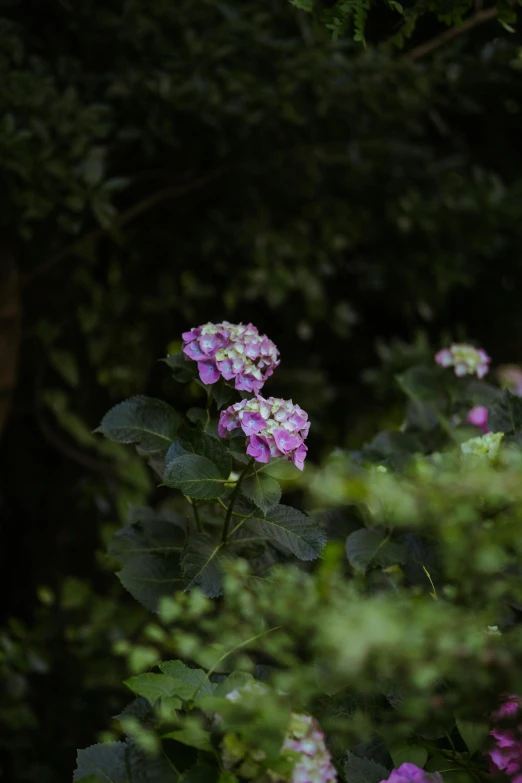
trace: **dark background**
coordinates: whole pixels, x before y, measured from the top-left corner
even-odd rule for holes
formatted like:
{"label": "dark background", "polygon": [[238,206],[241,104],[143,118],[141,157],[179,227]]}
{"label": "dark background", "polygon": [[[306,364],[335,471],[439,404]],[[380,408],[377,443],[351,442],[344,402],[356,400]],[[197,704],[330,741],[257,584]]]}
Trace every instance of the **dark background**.
{"label": "dark background", "polygon": [[310,459],[318,463],[333,447],[356,446],[383,424],[397,422],[395,373],[418,359],[427,359],[448,339],[472,339],[485,348],[497,363],[522,361],[520,292],[522,284],[522,75],[521,38],[492,20],[414,60],[408,55],[417,45],[437,37],[445,28],[430,14],[423,19],[403,52],[383,44],[397,32],[397,19],[385,11],[371,13],[367,49],[347,38],[335,42],[286,1],[232,3],[152,0],[7,1],[0,2],[0,461],[0,511],[3,629],[0,633],[0,678],[5,696],[0,707],[0,745],[4,750],[3,778],[55,783],[71,777],[76,747],[86,747],[127,700],[120,683],[127,673],[120,642],[130,637],[147,652],[143,611],[119,589],[104,552],[104,540],[124,521],[128,506],[160,498],[153,477],[135,456],[90,434],[109,406],[137,392],[165,398],[182,409],[196,400],[197,391],[177,388],[159,359],[178,347],[181,331],[209,320],[251,321],[279,345],[283,362],[265,391],[297,400],[311,415]]}

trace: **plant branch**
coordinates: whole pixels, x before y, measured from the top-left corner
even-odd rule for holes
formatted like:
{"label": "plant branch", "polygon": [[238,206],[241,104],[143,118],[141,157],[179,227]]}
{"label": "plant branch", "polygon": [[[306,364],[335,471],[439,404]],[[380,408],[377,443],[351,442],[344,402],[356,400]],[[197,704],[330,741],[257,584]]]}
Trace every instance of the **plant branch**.
{"label": "plant branch", "polygon": [[238,479],[235,487],[230,498],[229,505],[226,513],[223,528],[222,541],[223,545],[227,541],[229,528],[234,505],[238,495],[242,480],[243,480],[247,472],[251,467],[255,459],[251,458],[241,473]]}
{"label": "plant branch", "polygon": [[405,60],[417,61],[429,55],[440,47],[477,26],[495,19],[498,15],[498,8],[479,9],[472,15],[464,20],[460,26],[448,29],[438,36],[410,50],[404,57]]}

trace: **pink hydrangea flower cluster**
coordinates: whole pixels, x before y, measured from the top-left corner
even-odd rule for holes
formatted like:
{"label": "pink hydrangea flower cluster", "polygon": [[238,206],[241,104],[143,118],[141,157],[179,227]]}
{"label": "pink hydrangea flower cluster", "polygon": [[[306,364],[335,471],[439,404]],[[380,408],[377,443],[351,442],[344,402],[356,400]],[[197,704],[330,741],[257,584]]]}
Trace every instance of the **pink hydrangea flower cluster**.
{"label": "pink hydrangea flower cluster", "polygon": [[337,780],[336,770],[332,763],[331,758],[325,744],[324,735],[315,719],[309,715],[293,713],[291,717],[289,728],[284,743],[282,751],[283,755],[298,754],[296,761],[289,779],[289,783],[330,783]]}
{"label": "pink hydrangea flower cluster", "polygon": [[441,367],[454,367],[455,374],[459,377],[470,374],[475,374],[479,378],[483,378],[487,373],[489,369],[490,358],[485,351],[466,344],[452,344],[451,346],[440,351],[435,356],[435,360]]}
{"label": "pink hydrangea flower cluster", "polygon": [[511,778],[512,783],[522,783],[522,723],[516,724],[515,721],[522,718],[521,710],[522,706],[522,699],[514,695],[507,695],[502,705],[492,716],[493,720],[497,725],[491,730],[490,734],[496,741],[494,746],[487,754],[489,758],[490,773],[495,776],[506,775]]}
{"label": "pink hydrangea flower cluster", "polygon": [[215,324],[210,322],[183,333],[183,352],[187,358],[197,362],[199,377],[204,384],[214,384],[221,377],[228,381],[234,380],[235,389],[257,393],[279,364],[279,352],[274,343],[265,335],[260,335],[256,327],[251,324],[232,324],[227,321]]}
{"label": "pink hydrangea flower cluster", "polygon": [[302,470],[307,451],[307,447],[304,442],[310,427],[307,413],[298,405],[284,399],[271,397],[265,399],[260,394],[249,400],[243,400],[230,406],[221,412],[218,427],[218,434],[225,438],[228,432],[241,428],[247,439],[247,454],[259,462],[266,463],[272,458],[283,458],[294,463],[298,469]]}
{"label": "pink hydrangea flower cluster", "polygon": [[488,409],[484,406],[477,405],[473,407],[468,413],[466,419],[468,423],[472,424],[481,429],[484,434],[490,432],[488,425]]}
{"label": "pink hydrangea flower cluster", "polygon": [[439,772],[428,773],[414,764],[405,762],[399,768],[392,771],[387,781],[381,781],[381,783],[442,783],[443,780]]}

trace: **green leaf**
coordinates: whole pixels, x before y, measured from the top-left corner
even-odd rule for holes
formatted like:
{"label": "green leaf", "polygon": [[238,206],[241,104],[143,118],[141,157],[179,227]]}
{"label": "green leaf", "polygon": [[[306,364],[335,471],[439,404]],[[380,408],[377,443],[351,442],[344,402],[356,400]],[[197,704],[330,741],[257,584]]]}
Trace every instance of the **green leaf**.
{"label": "green leaf", "polygon": [[134,444],[140,448],[143,453],[150,454],[167,450],[173,439],[181,420],[179,414],[170,406],[161,400],[142,396],[135,396],[113,407],[104,417],[96,432],[101,432],[107,438],[118,443],[129,444]]}
{"label": "green leaf", "polygon": [[347,751],[343,766],[346,779],[350,783],[380,783],[389,777],[389,770],[373,761],[365,758],[360,758]]}
{"label": "green leaf", "polygon": [[506,389],[502,394],[501,398],[493,403],[489,406],[488,426],[492,432],[503,432],[507,434],[518,434],[522,429],[522,398],[515,395]]}
{"label": "green leaf", "polygon": [[184,773],[181,779],[181,783],[211,783],[217,779],[219,774],[219,769],[205,761],[200,761]]}
{"label": "green leaf", "polygon": [[281,505],[268,512],[264,518],[254,517],[245,521],[244,527],[257,535],[266,537],[292,553],[301,560],[308,561],[318,558],[326,541],[326,536],[323,530],[309,517],[296,509]]}
{"label": "green leaf", "polygon": [[218,467],[224,478],[228,478],[232,468],[232,463],[231,458],[224,440],[220,438],[216,438],[201,430],[182,426],[179,432],[179,444],[177,445],[178,439],[175,440],[165,458],[165,463],[168,468],[170,461],[186,453],[190,453],[205,457],[215,464]]}
{"label": "green leaf", "polygon": [[432,403],[438,406],[443,405],[445,400],[444,385],[444,376],[439,367],[416,366],[409,369],[401,375],[395,376],[402,389],[410,398],[414,400]]}
{"label": "green leaf", "polygon": [[162,520],[153,519],[142,522],[138,522],[124,527],[115,534],[108,547],[108,554],[112,557],[124,564],[134,557],[145,554],[172,554],[178,552],[180,557],[183,548],[185,536],[183,530],[174,523]]}
{"label": "green leaf", "polygon": [[152,705],[161,698],[168,698],[178,696],[177,689],[178,681],[163,674],[151,673],[146,673],[134,676],[124,681],[124,684],[137,695],[143,697]]}
{"label": "green leaf", "polygon": [[208,458],[194,454],[184,454],[171,461],[166,467],[164,477],[163,485],[181,490],[185,496],[199,499],[214,499],[220,497],[225,491],[224,484],[229,475]]}
{"label": "green leaf", "polygon": [[417,745],[407,743],[390,748],[390,753],[395,768],[397,768],[404,763],[411,763],[423,769],[428,757],[428,752],[424,747]]}
{"label": "green leaf", "polygon": [[197,718],[193,718],[189,716],[185,718],[182,728],[162,735],[163,739],[171,739],[202,751],[212,752],[213,748],[210,742],[210,736],[208,732],[203,729],[200,722]]}
{"label": "green leaf", "polygon": [[225,681],[219,684],[214,691],[214,696],[219,697],[225,697],[226,695],[234,690],[239,689],[254,682],[254,678],[250,673],[239,671],[235,671],[228,676]]}
{"label": "green leaf", "polygon": [[368,529],[364,528],[351,533],[348,537],[346,543],[346,554],[351,565],[355,568],[365,570],[371,564],[383,567],[405,563],[407,559],[407,551],[404,546],[391,541],[383,530]]}
{"label": "green leaf", "polygon": [[134,598],[149,610],[157,612],[160,599],[164,596],[170,596],[177,590],[182,588],[183,583],[180,573],[180,559],[175,555],[164,557],[150,554],[146,554],[131,558],[117,574],[122,584]]}
{"label": "green leaf", "polygon": [[197,366],[195,362],[188,360],[182,352],[169,355],[164,359],[162,361],[168,365],[172,372],[174,380],[180,383],[187,383],[196,377],[197,371]]}
{"label": "green leaf", "polygon": [[486,723],[470,721],[457,718],[456,722],[457,728],[471,756],[473,756],[476,752],[482,748],[489,734],[490,726]]}
{"label": "green leaf", "polygon": [[223,558],[222,544],[218,544],[206,536],[200,536],[190,539],[182,556],[182,569],[187,591],[199,586],[206,596],[213,598],[222,594],[222,570],[221,566]]}
{"label": "green leaf", "polygon": [[170,761],[167,755],[164,751],[158,755],[152,755],[146,752],[130,739],[127,743],[126,754],[126,761],[129,772],[129,779],[128,783],[178,783],[180,780],[180,776]]}
{"label": "green leaf", "polygon": [[257,472],[268,475],[278,480],[285,481],[293,481],[300,477],[303,473],[294,464],[284,459],[274,459],[262,467],[257,467]]}
{"label": "green leaf", "polygon": [[234,397],[234,391],[228,386],[226,384],[222,378],[217,383],[210,386],[212,396],[216,404],[218,410],[219,410]]}
{"label": "green leaf", "polygon": [[171,680],[176,682],[176,695],[184,701],[192,700],[196,696],[211,695],[217,686],[209,680],[205,671],[201,669],[192,669],[179,660],[160,662],[159,667],[164,674]]}
{"label": "green leaf", "polygon": [[94,780],[106,783],[128,783],[128,779],[125,760],[126,744],[122,742],[109,742],[111,743],[96,744],[85,749],[77,751],[77,766],[73,776],[73,781],[89,780],[89,782]]}
{"label": "green leaf", "polygon": [[281,497],[281,488],[277,481],[268,475],[261,474],[257,473],[244,479],[241,485],[241,492],[266,514],[269,510],[278,504]]}

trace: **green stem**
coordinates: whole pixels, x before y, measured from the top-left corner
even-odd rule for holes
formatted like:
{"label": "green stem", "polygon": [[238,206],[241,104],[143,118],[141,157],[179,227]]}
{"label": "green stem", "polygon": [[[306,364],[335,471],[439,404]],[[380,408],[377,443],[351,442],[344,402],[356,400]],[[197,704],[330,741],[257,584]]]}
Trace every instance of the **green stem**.
{"label": "green stem", "polygon": [[199,513],[199,510],[195,501],[191,498],[187,498],[192,507],[194,517],[197,527],[199,533],[203,533],[203,528],[201,520]]}
{"label": "green stem", "polygon": [[229,505],[225,517],[222,536],[222,542],[226,543],[228,537],[228,533],[234,505],[237,499],[242,480],[254,462],[254,458],[251,458],[241,473],[238,479],[235,487],[230,498]]}

